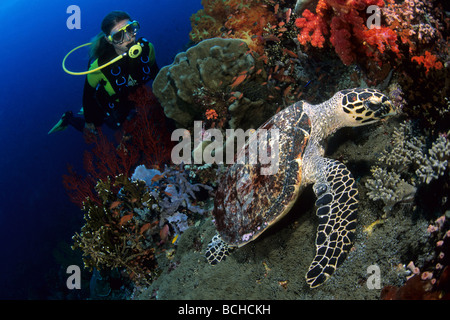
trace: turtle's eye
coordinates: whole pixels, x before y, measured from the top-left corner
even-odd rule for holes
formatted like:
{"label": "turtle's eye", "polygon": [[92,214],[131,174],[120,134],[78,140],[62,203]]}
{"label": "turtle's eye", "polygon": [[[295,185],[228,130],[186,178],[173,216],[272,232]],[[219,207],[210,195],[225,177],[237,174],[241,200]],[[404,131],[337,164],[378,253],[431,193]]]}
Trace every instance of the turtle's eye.
{"label": "turtle's eye", "polygon": [[[392,103],[388,100],[387,100],[383,102],[380,102],[376,105],[372,104],[368,104],[367,107],[374,111],[374,116],[381,119],[396,114],[396,111]],[[375,108],[375,109],[372,108],[376,107]]]}
{"label": "turtle's eye", "polygon": [[364,104],[366,108],[370,110],[375,112],[379,110],[382,106],[381,100],[374,97],[373,97],[364,101]]}

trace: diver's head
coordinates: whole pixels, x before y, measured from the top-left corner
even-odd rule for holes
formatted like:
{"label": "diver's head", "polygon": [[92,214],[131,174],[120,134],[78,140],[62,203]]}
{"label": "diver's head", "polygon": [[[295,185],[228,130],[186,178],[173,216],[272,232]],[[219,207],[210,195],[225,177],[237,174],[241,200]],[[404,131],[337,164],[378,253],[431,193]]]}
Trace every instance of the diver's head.
{"label": "diver's head", "polygon": [[130,46],[135,43],[136,38],[136,34],[140,27],[138,21],[133,21],[127,13],[123,11],[113,11],[107,15],[102,22],[101,28],[104,34],[106,39],[114,48],[117,53],[120,54],[127,52]]}

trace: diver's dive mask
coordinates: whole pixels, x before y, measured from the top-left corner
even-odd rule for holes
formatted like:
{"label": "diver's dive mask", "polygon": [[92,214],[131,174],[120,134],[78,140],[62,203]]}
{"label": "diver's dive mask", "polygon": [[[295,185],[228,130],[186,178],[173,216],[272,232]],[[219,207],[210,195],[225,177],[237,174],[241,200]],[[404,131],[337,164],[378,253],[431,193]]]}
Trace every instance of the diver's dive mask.
{"label": "diver's dive mask", "polygon": [[111,42],[115,44],[121,44],[124,42],[125,34],[126,33],[130,35],[131,36],[135,36],[139,30],[140,29],[140,25],[138,21],[134,20],[118,30],[118,31],[114,33],[107,36],[107,39]]}

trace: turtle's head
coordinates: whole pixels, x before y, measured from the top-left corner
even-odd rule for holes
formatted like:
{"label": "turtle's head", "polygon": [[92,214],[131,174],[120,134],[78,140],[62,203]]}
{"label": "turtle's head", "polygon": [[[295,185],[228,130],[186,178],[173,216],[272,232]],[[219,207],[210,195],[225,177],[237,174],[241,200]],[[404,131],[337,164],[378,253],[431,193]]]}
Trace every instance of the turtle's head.
{"label": "turtle's head", "polygon": [[396,114],[396,111],[391,101],[383,94],[379,91],[374,89],[368,89],[357,88],[355,89],[342,90],[336,94],[340,96],[343,121],[346,126],[359,126],[373,123]]}

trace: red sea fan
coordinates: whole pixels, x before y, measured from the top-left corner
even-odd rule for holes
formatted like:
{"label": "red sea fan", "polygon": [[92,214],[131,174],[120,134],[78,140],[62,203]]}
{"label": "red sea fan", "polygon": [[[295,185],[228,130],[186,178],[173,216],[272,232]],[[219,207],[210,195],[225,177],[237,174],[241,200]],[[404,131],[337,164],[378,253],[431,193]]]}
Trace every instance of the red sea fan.
{"label": "red sea fan", "polygon": [[95,201],[95,193],[93,189],[98,180],[104,180],[108,177],[113,178],[122,174],[129,177],[136,166],[143,163],[148,167],[158,167],[169,162],[172,147],[171,136],[166,124],[166,119],[161,107],[149,89],[141,87],[129,98],[136,103],[136,115],[129,121],[124,124],[123,132],[117,145],[110,141],[99,128],[97,136],[89,137],[88,143],[93,144],[92,150],[84,152],[83,166],[88,175],[84,178],[69,167],[69,174],[63,176],[63,183],[72,201],[82,208],[83,203],[87,197]]}
{"label": "red sea fan", "polygon": [[169,127],[168,121],[164,114],[163,109],[150,89],[146,87],[141,87],[129,98],[136,103],[137,116],[125,125],[124,130],[124,139],[126,140],[124,144],[127,149],[134,149],[140,152],[141,156],[139,160],[139,164],[144,164],[148,167],[157,166],[161,166],[171,161],[171,151],[174,144],[171,140],[171,133]]}
{"label": "red sea fan", "polygon": [[100,205],[101,203],[94,191],[95,182],[88,177],[84,177],[78,174],[74,171],[72,166],[68,165],[68,174],[63,175],[63,185],[66,190],[69,197],[72,202],[82,209],[83,203],[87,198]]}

